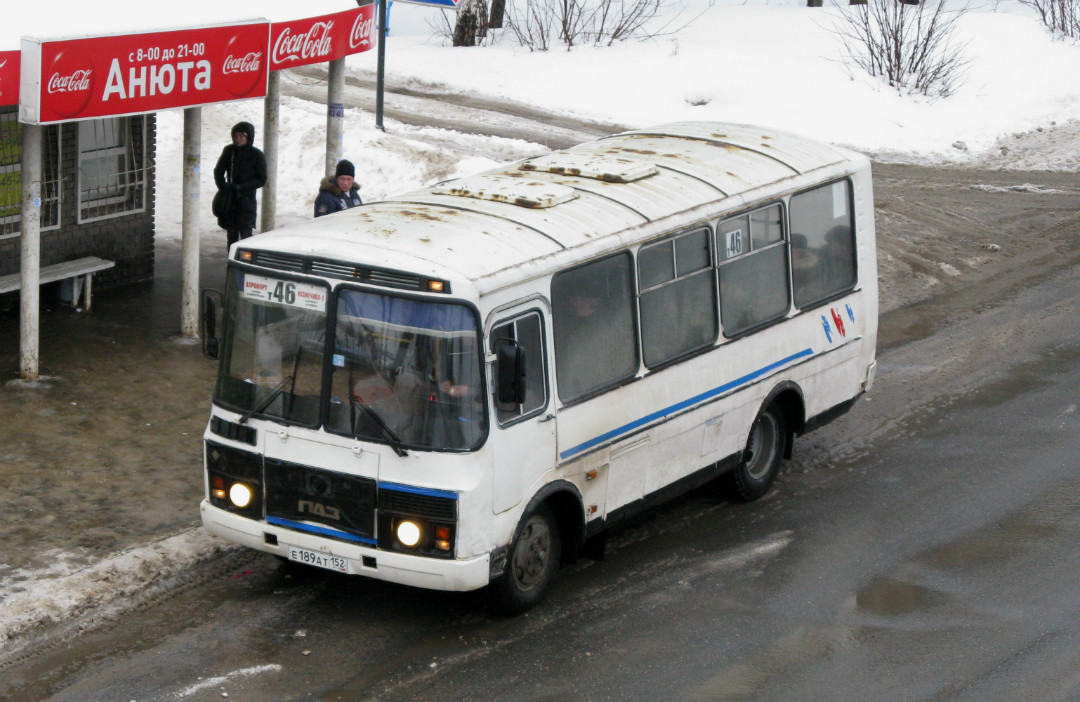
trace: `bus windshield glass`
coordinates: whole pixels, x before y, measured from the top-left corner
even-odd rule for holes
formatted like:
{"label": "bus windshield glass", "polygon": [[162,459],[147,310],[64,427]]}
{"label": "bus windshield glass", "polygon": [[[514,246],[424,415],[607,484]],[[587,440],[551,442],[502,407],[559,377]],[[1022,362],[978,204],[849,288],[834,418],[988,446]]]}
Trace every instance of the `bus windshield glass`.
{"label": "bus windshield glass", "polygon": [[343,289],[338,295],[327,430],[361,439],[393,444],[397,448],[462,451],[478,448],[485,438],[487,429],[476,317],[473,310],[465,305],[404,298],[361,290]]}
{"label": "bus windshield glass", "polygon": [[215,391],[215,400],[223,405],[240,411],[245,418],[255,414],[311,426],[318,425],[328,299],[328,288],[324,285],[271,277],[234,268],[230,270],[230,278],[225,306],[225,327],[227,334],[223,344],[220,370]]}

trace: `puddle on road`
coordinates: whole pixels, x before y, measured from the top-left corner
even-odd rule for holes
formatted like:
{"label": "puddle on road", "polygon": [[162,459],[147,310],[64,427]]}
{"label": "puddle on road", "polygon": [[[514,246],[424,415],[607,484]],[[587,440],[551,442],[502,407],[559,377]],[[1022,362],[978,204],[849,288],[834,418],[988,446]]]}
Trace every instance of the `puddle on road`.
{"label": "puddle on road", "polygon": [[994,592],[995,582],[1014,577],[1040,561],[1039,553],[1072,553],[1080,535],[1080,481],[1080,476],[1063,484],[1059,484],[1024,507],[978,530],[918,554],[872,582],[855,595],[855,613],[871,618],[865,624],[879,633],[912,618],[953,618],[978,612],[981,617],[994,610],[993,600],[1003,595]]}

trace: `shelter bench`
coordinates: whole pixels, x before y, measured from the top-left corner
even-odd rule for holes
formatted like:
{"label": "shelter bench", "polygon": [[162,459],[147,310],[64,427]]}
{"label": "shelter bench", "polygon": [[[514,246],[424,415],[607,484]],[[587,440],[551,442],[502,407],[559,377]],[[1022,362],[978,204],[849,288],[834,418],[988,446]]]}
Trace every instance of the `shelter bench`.
{"label": "shelter bench", "polygon": [[[84,297],[83,311],[91,311],[91,280],[94,273],[115,266],[115,262],[91,256],[54,264],[40,268],[39,284],[45,284],[73,278],[71,306],[77,308],[80,297]],[[18,290],[21,286],[21,272],[0,276],[0,294]]]}

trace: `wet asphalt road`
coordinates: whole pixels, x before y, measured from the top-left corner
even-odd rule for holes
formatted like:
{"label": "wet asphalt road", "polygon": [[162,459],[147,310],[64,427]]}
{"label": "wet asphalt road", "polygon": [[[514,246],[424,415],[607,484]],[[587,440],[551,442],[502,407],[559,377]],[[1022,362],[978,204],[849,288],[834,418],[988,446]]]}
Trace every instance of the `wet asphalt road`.
{"label": "wet asphalt road", "polygon": [[1078,410],[1080,265],[1073,253],[968,315],[909,339],[901,332],[915,315],[941,320],[948,299],[884,316],[879,378],[872,394],[841,420],[800,440],[774,491],[756,504],[734,504],[704,488],[613,534],[605,562],[582,562],[562,572],[547,602],[529,615],[510,620],[489,617],[482,594],[431,593],[320,572],[291,570],[269,557],[241,552],[206,575],[197,586],[127,615],[114,627],[77,638],[3,671],[0,699],[79,700],[523,700],[1075,700],[1080,698],[1080,557],[1075,546],[1080,535],[1080,414]]}

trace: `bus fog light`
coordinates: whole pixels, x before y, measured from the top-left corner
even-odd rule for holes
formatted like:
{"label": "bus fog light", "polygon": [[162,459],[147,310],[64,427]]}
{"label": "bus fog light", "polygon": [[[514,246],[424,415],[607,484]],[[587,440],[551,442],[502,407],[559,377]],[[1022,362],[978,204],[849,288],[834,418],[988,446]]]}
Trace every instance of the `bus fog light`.
{"label": "bus fog light", "polygon": [[242,483],[234,483],[229,490],[229,497],[234,506],[241,508],[245,508],[250,504],[253,496],[250,488]]}
{"label": "bus fog light", "polygon": [[421,529],[415,522],[407,520],[400,521],[396,528],[396,535],[399,541],[404,545],[410,547],[416,546],[419,542],[421,537]]}
{"label": "bus fog light", "polygon": [[445,526],[437,526],[435,529],[435,547],[440,550],[449,551],[451,547],[450,542],[450,537],[451,531],[449,527]]}
{"label": "bus fog light", "polygon": [[225,479],[221,476],[211,476],[211,489],[212,497],[222,500],[226,500],[227,494],[225,487]]}

